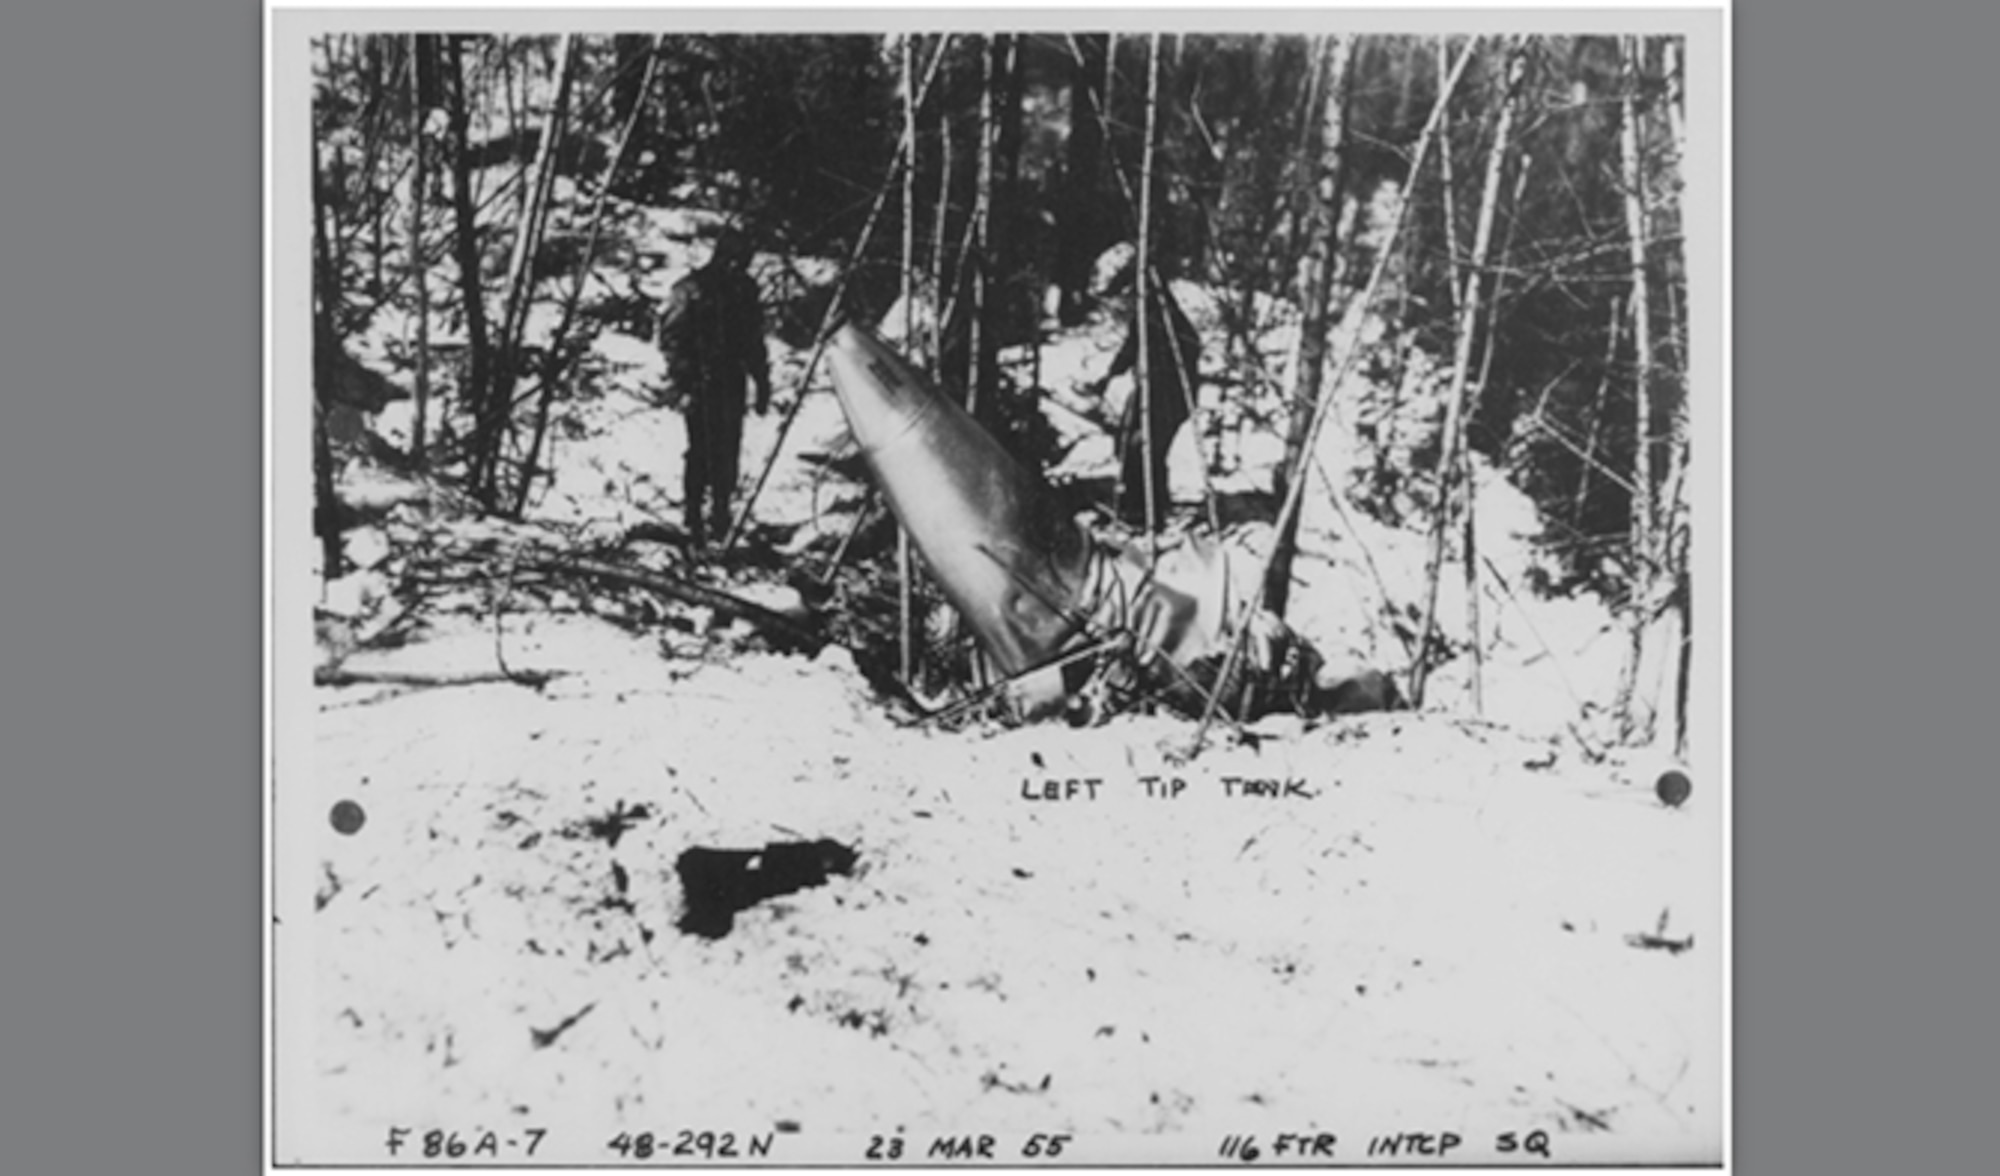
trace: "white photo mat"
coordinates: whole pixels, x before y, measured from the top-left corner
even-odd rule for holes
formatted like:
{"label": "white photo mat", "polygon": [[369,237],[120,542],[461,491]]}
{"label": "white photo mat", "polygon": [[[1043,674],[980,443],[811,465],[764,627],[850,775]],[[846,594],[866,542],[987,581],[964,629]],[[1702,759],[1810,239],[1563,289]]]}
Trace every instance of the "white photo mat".
{"label": "white photo mat", "polygon": [[[275,6],[267,11],[266,1168],[599,1170],[650,1166],[1405,1166],[1727,1169],[1731,1115],[1728,56],[1726,8],[918,9],[733,10]],[[516,614],[450,640],[510,644],[520,666],[567,674],[540,691],[504,683],[415,692],[374,705],[340,706],[315,682],[312,388],[312,39],[327,33],[980,32],[987,30],[1422,35],[1620,33],[1685,37],[1686,156],[1682,159],[1694,627],[1686,805],[1659,804],[1642,762],[1523,768],[1539,746],[1496,725],[1441,724],[1414,751],[1370,753],[1380,716],[1242,747],[1220,740],[1187,764],[1163,752],[1179,721],[896,737],[824,663],[773,658],[684,672],[640,636],[575,638],[565,624]],[[743,846],[826,836],[857,847],[863,867],[709,942],[674,930],[674,856],[690,844]],[[576,835],[589,820],[637,807],[628,841]],[[1686,953],[1632,948],[1667,908]],[[554,648],[602,651],[595,663],[537,664],[538,624]],[[589,901],[613,865],[635,897],[610,909]],[[358,831],[329,823],[339,801],[360,802]],[[654,476],[678,493],[678,456],[663,453]],[[743,468],[763,462],[753,424]]]}

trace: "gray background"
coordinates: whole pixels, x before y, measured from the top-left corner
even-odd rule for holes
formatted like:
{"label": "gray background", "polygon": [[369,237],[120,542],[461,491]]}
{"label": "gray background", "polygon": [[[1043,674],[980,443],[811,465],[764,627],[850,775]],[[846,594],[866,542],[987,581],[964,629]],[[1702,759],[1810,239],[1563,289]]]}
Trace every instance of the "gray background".
{"label": "gray background", "polygon": [[[261,768],[260,9],[252,0],[123,0],[7,8],[0,34],[0,782],[0,1171],[231,1176],[259,1165]],[[1971,756],[1996,719],[1990,676],[2000,628],[1979,606],[1994,597],[1995,478],[1985,452],[2000,429],[2000,377],[1974,359],[2000,332],[1989,288],[2000,271],[2000,233],[1980,215],[1996,203],[1993,63],[2000,13],[1974,0],[1738,0],[1735,29],[1736,1160],[1741,1173],[1992,1172],[1997,1160],[1983,1138],[2000,1103],[1995,896],[1996,771]]]}

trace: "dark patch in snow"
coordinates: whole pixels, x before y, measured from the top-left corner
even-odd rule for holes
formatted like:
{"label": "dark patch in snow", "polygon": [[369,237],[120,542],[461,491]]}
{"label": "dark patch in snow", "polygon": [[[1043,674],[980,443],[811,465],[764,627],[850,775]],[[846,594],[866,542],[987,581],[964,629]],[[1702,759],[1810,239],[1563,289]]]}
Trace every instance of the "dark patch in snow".
{"label": "dark patch in snow", "polygon": [[825,884],[832,876],[848,876],[858,859],[854,849],[828,838],[817,841],[770,843],[761,850],[719,849],[697,846],[682,852],[675,865],[684,894],[684,912],[677,926],[685,933],[713,939],[729,934],[735,914],[765,900]]}

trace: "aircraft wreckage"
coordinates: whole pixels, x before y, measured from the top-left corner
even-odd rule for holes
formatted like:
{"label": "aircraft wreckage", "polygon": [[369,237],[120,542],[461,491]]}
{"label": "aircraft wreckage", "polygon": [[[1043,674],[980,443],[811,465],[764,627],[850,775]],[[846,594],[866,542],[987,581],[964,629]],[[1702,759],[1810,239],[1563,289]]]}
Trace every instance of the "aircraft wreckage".
{"label": "aircraft wreckage", "polygon": [[[852,434],[890,507],[948,599],[973,633],[1012,716],[1026,721],[1062,714],[1086,723],[1149,698],[1190,717],[1205,717],[1212,708],[1242,722],[1279,711],[1309,716],[1393,708],[1402,703],[1390,678],[1376,670],[1334,673],[1316,650],[1273,613],[1250,607],[1227,550],[1204,538],[1162,552],[1156,564],[1144,551],[1088,530],[1065,511],[1046,481],[1014,459],[964,408],[937,392],[919,372],[875,336],[849,322],[835,332],[828,351],[835,390]],[[1243,648],[1230,656],[1241,616]]]}

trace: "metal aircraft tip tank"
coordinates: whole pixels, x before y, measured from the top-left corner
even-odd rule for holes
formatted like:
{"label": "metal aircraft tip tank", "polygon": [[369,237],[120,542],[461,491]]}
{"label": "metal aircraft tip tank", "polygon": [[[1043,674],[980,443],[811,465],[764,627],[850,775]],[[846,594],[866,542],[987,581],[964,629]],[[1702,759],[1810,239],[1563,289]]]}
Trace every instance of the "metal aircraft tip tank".
{"label": "metal aircraft tip tank", "polygon": [[964,408],[933,390],[928,380],[873,334],[849,322],[835,330],[828,351],[834,387],[854,438],[895,515],[953,606],[976,636],[1016,715],[1027,720],[1064,710],[1101,717],[1121,704],[1149,696],[1185,714],[1202,715],[1211,691],[1220,692],[1222,708],[1241,721],[1280,710],[1308,715],[1386,708],[1401,702],[1390,679],[1372,669],[1348,678],[1330,674],[1317,652],[1271,612],[1248,609],[1245,648],[1228,683],[1216,686],[1234,631],[1230,620],[1244,612],[1226,550],[1202,539],[1165,551],[1151,569],[1146,554],[1088,531],[1067,513],[1042,478],[1013,459]]}

